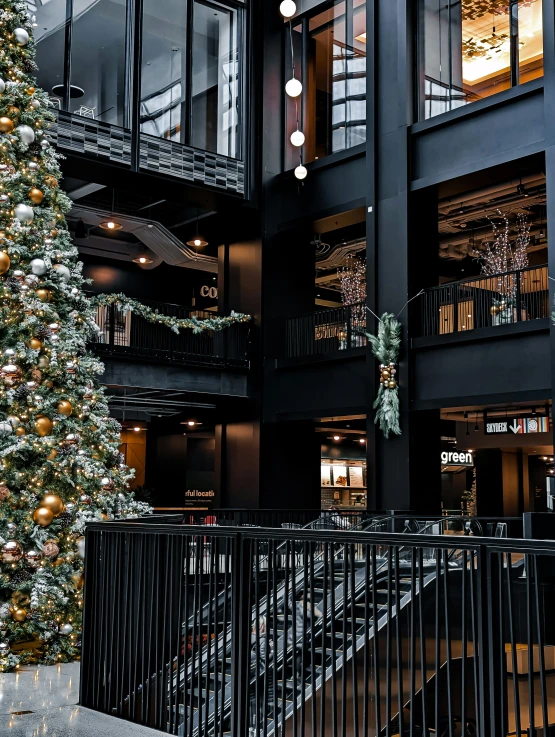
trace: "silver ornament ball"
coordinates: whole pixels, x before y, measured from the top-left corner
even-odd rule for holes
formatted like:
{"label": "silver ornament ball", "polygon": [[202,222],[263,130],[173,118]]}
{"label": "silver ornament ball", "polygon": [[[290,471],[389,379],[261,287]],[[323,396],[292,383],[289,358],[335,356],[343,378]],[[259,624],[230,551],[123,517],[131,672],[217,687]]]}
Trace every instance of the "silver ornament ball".
{"label": "silver ornament ball", "polygon": [[60,634],[65,635],[70,635],[73,630],[73,626],[69,623],[65,623],[60,626],[59,630]]}
{"label": "silver ornament ball", "polygon": [[77,547],[78,553],[80,558],[83,559],[85,558],[85,538],[86,537],[82,536],[77,539]]}
{"label": "silver ornament ball", "polygon": [[5,91],[6,85],[3,79],[0,78],[0,94],[1,94]]}
{"label": "silver ornament ball", "polygon": [[8,422],[4,421],[5,422],[0,422],[0,436],[5,436],[10,435],[13,431],[12,425]]}
{"label": "silver ornament ball", "polygon": [[46,274],[47,268],[46,264],[44,260],[39,258],[36,258],[31,260],[30,264],[32,273],[37,276],[42,276]]}
{"label": "silver ornament ball", "polygon": [[15,206],[15,217],[22,223],[27,223],[32,222],[34,217],[34,213],[33,208],[23,203],[21,203]]}
{"label": "silver ornament ball", "polygon": [[54,268],[64,282],[68,282],[71,276],[71,273],[68,267],[62,264],[54,264]]}
{"label": "silver ornament ball", "polygon": [[19,46],[26,46],[29,41],[29,33],[23,28],[19,27],[14,30],[14,36],[16,41]]}
{"label": "silver ornament ball", "polygon": [[48,139],[44,138],[41,143],[41,147],[44,149],[46,149],[49,145]]}
{"label": "silver ornament ball", "polygon": [[0,644],[0,655],[7,655],[10,651],[10,647],[8,642],[3,642],[1,643]]}
{"label": "silver ornament ball", "polygon": [[35,109],[41,108],[40,107],[41,102],[37,99],[33,99],[31,102],[31,106]]}
{"label": "silver ornament ball", "polygon": [[23,142],[29,145],[34,142],[35,138],[35,134],[34,129],[27,125],[20,125],[15,128]]}

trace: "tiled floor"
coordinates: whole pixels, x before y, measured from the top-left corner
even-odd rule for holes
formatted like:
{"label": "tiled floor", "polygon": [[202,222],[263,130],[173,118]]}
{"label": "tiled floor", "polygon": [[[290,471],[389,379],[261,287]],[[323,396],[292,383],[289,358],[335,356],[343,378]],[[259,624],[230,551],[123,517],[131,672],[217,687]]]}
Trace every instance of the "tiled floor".
{"label": "tiled floor", "polygon": [[153,737],[161,734],[152,730],[100,714],[78,706],[79,688],[79,663],[54,666],[24,667],[16,673],[0,674],[0,735],[14,737],[109,737]]}

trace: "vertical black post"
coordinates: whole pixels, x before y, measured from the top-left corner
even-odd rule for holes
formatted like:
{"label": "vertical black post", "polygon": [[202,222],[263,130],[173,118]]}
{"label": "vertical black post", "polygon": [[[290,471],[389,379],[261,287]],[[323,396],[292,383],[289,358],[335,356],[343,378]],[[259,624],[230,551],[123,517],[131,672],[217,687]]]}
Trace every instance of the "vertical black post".
{"label": "vertical black post", "polygon": [[519,27],[518,12],[519,0],[511,0],[509,7],[510,21],[510,61],[511,67],[510,71],[511,81],[511,86],[517,86],[519,82]]}
{"label": "vertical black post", "polygon": [[231,734],[236,735],[247,735],[249,724],[248,716],[249,704],[249,663],[251,619],[250,598],[251,565],[253,541],[239,534],[233,539],[232,575],[231,628],[232,632],[231,641],[231,687],[232,695]]}
{"label": "vertical black post", "polygon": [[72,38],[73,24],[73,0],[66,0],[66,14],[65,37],[64,62],[64,73],[63,84],[64,88],[62,105],[64,110],[70,112],[70,97],[71,75]]}
{"label": "vertical black post", "polygon": [[186,58],[185,71],[185,77],[182,81],[182,87],[185,100],[184,106],[185,112],[183,123],[185,143],[189,145],[193,145],[192,134],[192,67],[193,49],[194,27],[194,0],[187,0],[186,29],[186,45],[185,54]]}
{"label": "vertical black post", "polygon": [[113,304],[109,306],[109,345],[113,348],[114,345],[115,333],[116,305]]}
{"label": "vertical black post", "polygon": [[131,168],[134,172],[140,169],[140,116],[142,49],[142,32],[143,0],[129,0],[128,19],[129,54],[126,62],[131,65],[129,83],[130,98],[127,99],[128,111],[126,118],[131,131]]}
{"label": "vertical black post", "polygon": [[453,308],[454,312],[453,317],[453,331],[454,333],[458,332],[459,328],[459,288],[458,284],[455,284],[453,290]]}
{"label": "vertical black post", "polygon": [[518,271],[515,273],[516,285],[516,293],[515,297],[516,305],[515,304],[516,312],[516,322],[520,322],[521,318],[521,280],[523,276],[524,272],[522,271]]}
{"label": "vertical black post", "polygon": [[350,112],[349,99],[349,72],[351,60],[354,60],[354,33],[353,10],[353,0],[346,0],[345,5],[346,10],[345,15],[345,35],[346,39],[345,50],[345,83],[344,88],[345,92],[345,96],[344,147],[346,151],[349,147]]}

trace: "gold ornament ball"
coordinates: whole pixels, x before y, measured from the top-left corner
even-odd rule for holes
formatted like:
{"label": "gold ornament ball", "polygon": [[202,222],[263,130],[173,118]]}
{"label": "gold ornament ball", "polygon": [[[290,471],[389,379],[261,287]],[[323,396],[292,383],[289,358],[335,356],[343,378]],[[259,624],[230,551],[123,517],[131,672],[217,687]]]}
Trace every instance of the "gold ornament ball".
{"label": "gold ornament ball", "polygon": [[51,380],[47,380],[45,383],[45,386],[49,387],[47,388],[52,388],[53,386],[53,382]]}
{"label": "gold ornament ball", "polygon": [[23,551],[20,544],[18,542],[11,540],[13,541],[9,541],[2,546],[2,560],[5,562],[10,563],[19,561],[23,556]]}
{"label": "gold ornament ball", "polygon": [[15,430],[15,435],[20,437],[26,435],[26,431],[24,427],[22,426],[18,426]]}
{"label": "gold ornament ball", "polygon": [[[58,184],[57,179],[51,175],[46,175],[44,178],[44,183],[49,187],[53,189],[57,188]],[[51,233],[53,237],[56,237],[58,231],[54,230]]]}
{"label": "gold ornament ball", "polygon": [[103,521],[109,521],[109,518],[107,514],[105,513],[101,513],[101,517]]}
{"label": "gold ornament ball", "polygon": [[45,302],[49,302],[51,299],[51,294],[50,290],[43,288],[38,288],[35,293],[36,295],[41,301]]}
{"label": "gold ornament ball", "polygon": [[70,402],[66,400],[63,400],[58,403],[57,408],[58,413],[67,417],[68,417],[72,414],[73,408]]}
{"label": "gold ornament ball", "polygon": [[42,527],[46,527],[50,525],[54,519],[54,515],[50,508],[44,507],[38,507],[33,514],[33,519],[36,524]]}
{"label": "gold ornament ball", "polygon": [[385,368],[382,372],[382,377],[385,379],[389,379],[390,375],[390,371],[386,369]]}
{"label": "gold ornament ball", "polygon": [[41,204],[44,199],[44,192],[38,188],[34,187],[29,191],[29,198],[32,203],[37,205]]}
{"label": "gold ornament ball", "polygon": [[389,390],[390,389],[395,389],[397,385],[396,381],[394,380],[390,380],[388,383]]}
{"label": "gold ornament ball", "polygon": [[30,96],[34,94],[36,90],[35,89],[35,88],[31,86],[26,89],[26,93]]}
{"label": "gold ornament ball", "polygon": [[15,621],[19,622],[23,622],[26,620],[27,616],[27,611],[23,608],[17,608],[12,611],[12,616]]}
{"label": "gold ornament ball", "polygon": [[8,255],[4,252],[0,252],[0,275],[5,273],[9,270],[10,266],[10,259]]}
{"label": "gold ornament ball", "polygon": [[52,562],[55,567],[57,567],[65,563],[67,561],[62,557],[58,557]]}
{"label": "gold ornament ball", "polygon": [[47,457],[47,460],[51,461],[55,459],[57,455],[57,451],[54,449],[52,449]]}
{"label": "gold ornament ball", "polygon": [[14,123],[9,117],[3,116],[0,119],[0,133],[11,133],[14,128]]}
{"label": "gold ornament ball", "polygon": [[48,494],[44,496],[41,502],[41,507],[45,507],[51,510],[51,511],[55,517],[59,516],[64,510],[64,504],[62,500],[57,495],[53,494]]}
{"label": "gold ornament ball", "polygon": [[29,348],[30,348],[34,350],[41,350],[43,346],[42,342],[40,339],[36,338],[32,338],[29,342]]}
{"label": "gold ornament ball", "polygon": [[35,423],[36,430],[38,435],[42,437],[49,435],[52,431],[53,425],[52,421],[48,418],[41,415],[36,418]]}
{"label": "gold ornament ball", "polygon": [[20,109],[16,106],[12,105],[8,105],[8,115],[12,118],[17,118],[19,117],[21,113]]}
{"label": "gold ornament ball", "polygon": [[75,588],[78,590],[82,590],[84,583],[84,578],[82,574],[76,573],[71,577]]}
{"label": "gold ornament ball", "polygon": [[499,312],[499,307],[496,305],[492,305],[494,306],[490,307],[490,314],[494,316],[498,314]]}
{"label": "gold ornament ball", "polygon": [[39,362],[38,364],[40,368],[48,368],[50,365],[50,360],[48,356],[42,356],[39,358]]}

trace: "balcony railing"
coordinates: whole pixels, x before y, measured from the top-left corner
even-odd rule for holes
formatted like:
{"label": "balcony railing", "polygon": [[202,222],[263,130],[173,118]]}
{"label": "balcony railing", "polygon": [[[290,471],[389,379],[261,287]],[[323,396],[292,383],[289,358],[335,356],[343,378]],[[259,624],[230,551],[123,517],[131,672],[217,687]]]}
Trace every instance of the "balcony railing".
{"label": "balcony railing", "polygon": [[[97,306],[96,319],[99,331],[93,346],[99,354],[163,362],[239,367],[247,367],[249,363],[248,353],[249,324],[235,324],[220,331],[206,331],[197,335],[191,330],[182,330],[178,335],[165,325],[153,324],[136,314],[122,309],[117,305]],[[143,304],[147,305],[163,314],[181,318],[196,317],[200,319],[214,317],[216,313],[199,310],[192,310],[183,306],[142,300]]]}
{"label": "balcony railing", "polygon": [[298,358],[330,354],[353,348],[364,347],[367,343],[366,338],[362,333],[366,326],[365,303],[359,303],[352,305],[322,310],[295,317],[288,318],[286,322],[286,337],[285,358]]}
{"label": "balcony railing", "polygon": [[421,336],[438,336],[518,323],[547,318],[549,313],[548,266],[538,266],[491,276],[481,276],[428,289],[423,296],[421,330]]}

